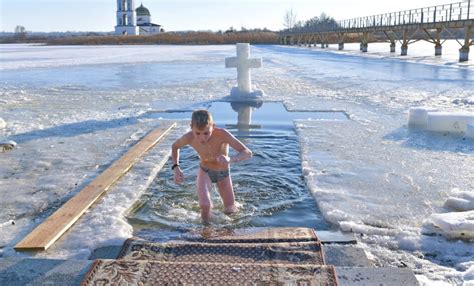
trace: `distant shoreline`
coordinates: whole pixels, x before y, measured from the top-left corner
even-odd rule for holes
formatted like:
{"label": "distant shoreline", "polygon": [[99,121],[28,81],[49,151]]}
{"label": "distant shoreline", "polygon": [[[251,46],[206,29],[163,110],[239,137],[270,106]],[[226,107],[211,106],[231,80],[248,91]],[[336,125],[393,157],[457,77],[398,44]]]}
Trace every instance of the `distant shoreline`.
{"label": "distant shoreline", "polygon": [[168,32],[155,35],[147,36],[124,35],[124,36],[111,35],[91,36],[72,36],[50,37],[37,37],[35,36],[19,38],[14,36],[10,37],[4,37],[0,38],[0,44],[17,43],[42,43],[48,45],[161,45],[215,45],[234,44],[240,42],[244,42],[254,44],[278,44],[278,34],[274,32],[241,32],[223,33],[201,32],[194,32],[178,33]]}

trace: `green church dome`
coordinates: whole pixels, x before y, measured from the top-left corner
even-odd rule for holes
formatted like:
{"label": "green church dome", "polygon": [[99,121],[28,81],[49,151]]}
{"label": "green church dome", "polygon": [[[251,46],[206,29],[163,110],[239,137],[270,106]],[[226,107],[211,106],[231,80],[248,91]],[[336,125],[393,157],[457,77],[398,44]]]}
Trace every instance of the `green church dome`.
{"label": "green church dome", "polygon": [[141,4],[140,7],[136,8],[136,15],[139,16],[150,16],[150,13],[148,9],[143,6],[143,4]]}

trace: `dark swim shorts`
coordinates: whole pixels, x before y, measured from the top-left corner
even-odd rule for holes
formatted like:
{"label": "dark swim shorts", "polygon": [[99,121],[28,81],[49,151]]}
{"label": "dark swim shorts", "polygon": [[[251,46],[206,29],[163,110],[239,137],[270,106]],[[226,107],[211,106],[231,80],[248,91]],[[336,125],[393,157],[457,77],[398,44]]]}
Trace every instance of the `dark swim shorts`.
{"label": "dark swim shorts", "polygon": [[201,165],[200,164],[200,168],[206,173],[207,173],[210,178],[212,183],[216,183],[221,180],[227,178],[229,175],[229,169],[223,170],[212,170],[208,168]]}

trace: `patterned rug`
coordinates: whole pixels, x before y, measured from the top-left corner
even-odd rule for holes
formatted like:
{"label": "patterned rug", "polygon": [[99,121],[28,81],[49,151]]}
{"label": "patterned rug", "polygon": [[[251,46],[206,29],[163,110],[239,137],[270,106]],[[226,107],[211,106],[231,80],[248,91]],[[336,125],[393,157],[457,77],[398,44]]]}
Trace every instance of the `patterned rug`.
{"label": "patterned rug", "polygon": [[272,228],[260,228],[238,229],[219,229],[207,228],[197,231],[196,231],[186,238],[187,240],[194,241],[221,243],[243,243],[247,242],[260,243],[283,242],[304,241],[317,241],[318,239],[314,229],[298,227],[276,227]]}
{"label": "patterned rug", "polygon": [[263,263],[286,264],[304,264],[321,265],[325,264],[321,246],[318,241],[308,242],[272,243],[234,243],[226,244],[189,242],[185,243],[151,243],[139,240],[129,239],[124,245],[118,258],[134,260],[149,260],[169,262],[197,262],[240,263]]}
{"label": "patterned rug", "polygon": [[82,285],[239,285],[338,285],[334,266],[324,265],[324,257],[320,243],[313,229],[303,228],[287,228],[260,228],[247,230],[205,229],[187,236],[186,240],[163,243],[151,242],[133,238],[126,241],[117,260],[96,260],[92,267],[84,279]]}
{"label": "patterned rug", "polygon": [[268,264],[240,264],[218,263],[194,263],[172,262],[141,261],[123,260],[97,260],[83,281],[81,286],[100,285],[326,285],[337,285],[337,279],[333,266],[288,265]]}

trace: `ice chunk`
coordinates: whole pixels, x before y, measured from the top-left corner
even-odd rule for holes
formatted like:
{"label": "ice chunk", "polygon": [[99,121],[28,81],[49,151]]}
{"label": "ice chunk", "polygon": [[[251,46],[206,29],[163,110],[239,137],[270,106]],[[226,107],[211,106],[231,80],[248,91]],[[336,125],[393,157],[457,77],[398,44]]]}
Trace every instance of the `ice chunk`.
{"label": "ice chunk", "polygon": [[458,211],[463,211],[474,210],[474,193],[470,192],[463,191],[458,191],[452,193],[445,203],[445,206],[453,210]]}
{"label": "ice chunk", "polygon": [[466,133],[468,125],[474,124],[474,113],[464,113],[442,112],[428,112],[427,117],[427,129],[431,131],[444,132],[462,133]]}
{"label": "ice chunk", "polygon": [[0,152],[5,152],[10,150],[14,148],[17,144],[16,142],[9,140],[11,141],[0,142]]}
{"label": "ice chunk", "polygon": [[431,215],[429,219],[431,223],[440,229],[444,235],[448,237],[455,238],[471,239],[474,238],[474,211],[467,211],[463,212],[454,212],[439,214],[435,214]]}
{"label": "ice chunk", "polygon": [[445,203],[446,206],[452,209],[457,211],[461,211],[474,210],[474,200],[469,200],[461,198],[453,197],[449,197],[447,201]]}
{"label": "ice chunk", "polygon": [[0,129],[2,129],[6,127],[6,123],[1,117],[0,119]]}
{"label": "ice chunk", "polygon": [[408,121],[408,125],[411,126],[426,127],[427,123],[427,118],[428,112],[438,111],[436,110],[438,109],[427,107],[419,106],[417,107],[413,107],[409,109]]}

